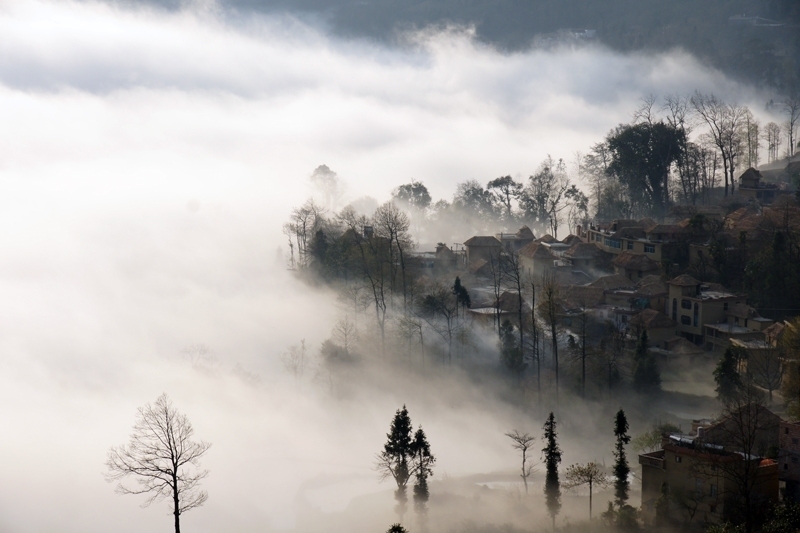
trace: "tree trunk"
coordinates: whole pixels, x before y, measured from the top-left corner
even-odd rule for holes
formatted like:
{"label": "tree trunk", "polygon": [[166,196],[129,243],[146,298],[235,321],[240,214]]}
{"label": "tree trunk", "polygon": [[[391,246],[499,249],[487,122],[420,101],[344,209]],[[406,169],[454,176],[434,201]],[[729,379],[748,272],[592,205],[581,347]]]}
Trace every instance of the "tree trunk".
{"label": "tree trunk", "polygon": [[177,476],[176,474],[177,470],[177,466],[173,467],[172,479],[174,514],[174,523],[175,533],[180,533],[180,504],[179,497]]}

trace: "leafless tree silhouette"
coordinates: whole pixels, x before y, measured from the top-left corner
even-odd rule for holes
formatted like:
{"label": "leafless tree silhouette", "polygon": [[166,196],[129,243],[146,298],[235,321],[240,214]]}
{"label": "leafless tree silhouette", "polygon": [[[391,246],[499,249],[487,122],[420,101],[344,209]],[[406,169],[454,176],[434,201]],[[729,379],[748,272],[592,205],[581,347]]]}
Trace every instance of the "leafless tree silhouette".
{"label": "leafless tree silhouette", "polygon": [[[207,499],[207,493],[199,489],[200,481],[208,475],[208,471],[200,469],[199,460],[212,445],[203,441],[197,442],[191,440],[194,431],[187,417],[176,410],[166,394],[162,394],[153,405],[149,404],[139,408],[130,442],[126,445],[112,447],[109,451],[106,463],[106,481],[120,481],[115,491],[121,494],[146,494],[149,498],[143,503],[145,507],[156,501],[169,499],[174,520],[175,533],[180,533],[180,517],[184,512],[202,505]],[[133,476],[137,483],[133,488],[123,484],[121,480]]]}

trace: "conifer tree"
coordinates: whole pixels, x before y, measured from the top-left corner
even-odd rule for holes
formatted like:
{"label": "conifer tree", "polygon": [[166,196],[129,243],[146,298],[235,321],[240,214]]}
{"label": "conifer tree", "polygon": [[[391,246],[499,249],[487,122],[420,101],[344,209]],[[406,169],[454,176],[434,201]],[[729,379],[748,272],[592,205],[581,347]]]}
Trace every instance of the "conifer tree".
{"label": "conifer tree", "polygon": [[413,492],[414,503],[415,509],[418,515],[423,516],[427,513],[427,502],[429,498],[429,491],[427,482],[427,478],[432,475],[432,468],[435,463],[435,458],[431,452],[430,445],[421,426],[416,431],[411,445],[413,461],[413,470],[415,478],[415,482]]}
{"label": "conifer tree", "polygon": [[392,478],[396,484],[395,498],[397,502],[396,510],[402,521],[406,508],[407,501],[406,486],[411,476],[413,452],[412,445],[412,424],[405,404],[402,409],[397,411],[392,421],[383,452],[377,456],[377,468],[381,475],[381,479]]}
{"label": "conifer tree", "polygon": [[713,374],[717,386],[716,390],[719,400],[726,403],[734,399],[741,390],[743,385],[738,369],[742,353],[733,347],[728,347],[723,354],[716,367]]}
{"label": "conifer tree", "polygon": [[551,412],[543,427],[544,431],[543,438],[546,444],[542,451],[546,468],[546,476],[544,488],[547,508],[552,520],[553,526],[555,530],[555,519],[559,512],[561,507],[561,494],[558,467],[561,461],[561,457],[562,453],[557,442],[556,421],[553,413]]}
{"label": "conifer tree", "polygon": [[629,483],[628,478],[630,471],[625,451],[625,446],[629,443],[631,438],[628,434],[629,426],[624,412],[621,408],[616,415],[614,429],[614,434],[616,438],[615,449],[613,454],[616,460],[614,466],[613,471],[615,479],[614,483],[615,493],[615,502],[621,508],[628,501]]}

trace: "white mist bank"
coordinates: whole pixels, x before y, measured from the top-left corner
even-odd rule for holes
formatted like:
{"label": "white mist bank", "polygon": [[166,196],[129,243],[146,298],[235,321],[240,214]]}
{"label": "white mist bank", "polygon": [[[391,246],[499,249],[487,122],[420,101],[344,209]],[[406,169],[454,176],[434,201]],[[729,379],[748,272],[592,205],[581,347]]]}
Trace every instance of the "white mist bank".
{"label": "white mist bank", "polygon": [[[436,474],[462,475],[517,467],[502,433],[516,426],[538,433],[541,419],[516,420],[520,414],[467,390],[465,403],[432,402],[424,406],[386,391],[339,405],[317,392],[298,394],[277,359],[288,346],[304,338],[312,351],[328,336],[337,314],[331,293],[302,285],[286,271],[281,223],[308,194],[307,177],[317,165],[325,163],[347,180],[350,196],[386,197],[392,188],[413,178],[424,181],[436,197],[450,197],[457,181],[530,173],[548,153],[566,158],[598,141],[612,126],[627,120],[642,94],[711,90],[746,103],[760,103],[763,96],[704,69],[684,53],[621,56],[601,48],[562,48],[505,55],[474,42],[465,30],[418,35],[414,45],[402,50],[337,40],[290,17],[257,17],[240,27],[224,21],[213,9],[173,13],[120,9],[99,3],[24,0],[0,3],[0,184],[0,293],[5,303],[0,313],[0,530],[14,532],[167,531],[171,524],[164,504],[141,510],[138,498],[117,496],[102,477],[106,449],[127,439],[137,408],[165,391],[194,424],[197,437],[214,443],[207,457],[209,503],[185,516],[187,531],[261,531],[291,527],[302,508],[301,487],[324,475],[352,477],[357,491],[387,491],[385,515],[391,517],[391,494],[370,469],[395,408],[408,401],[414,422],[423,424],[440,459]],[[197,343],[207,345],[216,359],[198,369],[181,352]]]}

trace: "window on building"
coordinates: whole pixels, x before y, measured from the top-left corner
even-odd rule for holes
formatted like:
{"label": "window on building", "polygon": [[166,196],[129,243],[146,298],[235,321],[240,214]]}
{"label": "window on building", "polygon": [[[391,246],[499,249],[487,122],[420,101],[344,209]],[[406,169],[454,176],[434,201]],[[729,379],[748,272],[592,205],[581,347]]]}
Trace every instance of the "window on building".
{"label": "window on building", "polygon": [[674,298],[672,304],[672,319],[673,321],[677,321],[677,299]]}
{"label": "window on building", "polygon": [[631,241],[627,241],[627,250],[633,250],[634,248],[633,242]]}
{"label": "window on building", "polygon": [[788,470],[788,463],[784,463],[784,470]]}
{"label": "window on building", "polygon": [[723,305],[723,310],[726,311],[728,310],[728,304],[726,301]]}
{"label": "window on building", "polygon": [[705,481],[701,478],[696,478],[695,481],[695,490],[698,495],[702,495],[704,492],[703,486]]}
{"label": "window on building", "polygon": [[694,327],[698,327],[699,319],[699,304],[695,302],[694,306],[693,321],[693,325]]}
{"label": "window on building", "polygon": [[746,317],[744,320],[744,327],[747,327],[748,325],[748,320]]}
{"label": "window on building", "polygon": [[655,246],[651,244],[646,244],[645,243],[644,248],[645,253],[651,253],[651,254],[655,253]]}
{"label": "window on building", "polygon": [[691,325],[691,320],[689,316],[687,315],[681,315],[681,324],[686,325]]}
{"label": "window on building", "polygon": [[676,455],[675,457],[675,461],[676,463],[680,463],[682,462],[682,458],[681,457]]}
{"label": "window on building", "polygon": [[734,317],[734,324],[737,325],[739,324],[739,319],[738,317]]}
{"label": "window on building", "polygon": [[787,436],[789,433],[789,432],[788,428],[784,428],[784,431]]}
{"label": "window on building", "polygon": [[681,304],[682,309],[688,309],[686,310],[692,309],[692,303],[691,301],[686,299],[682,299]]}

